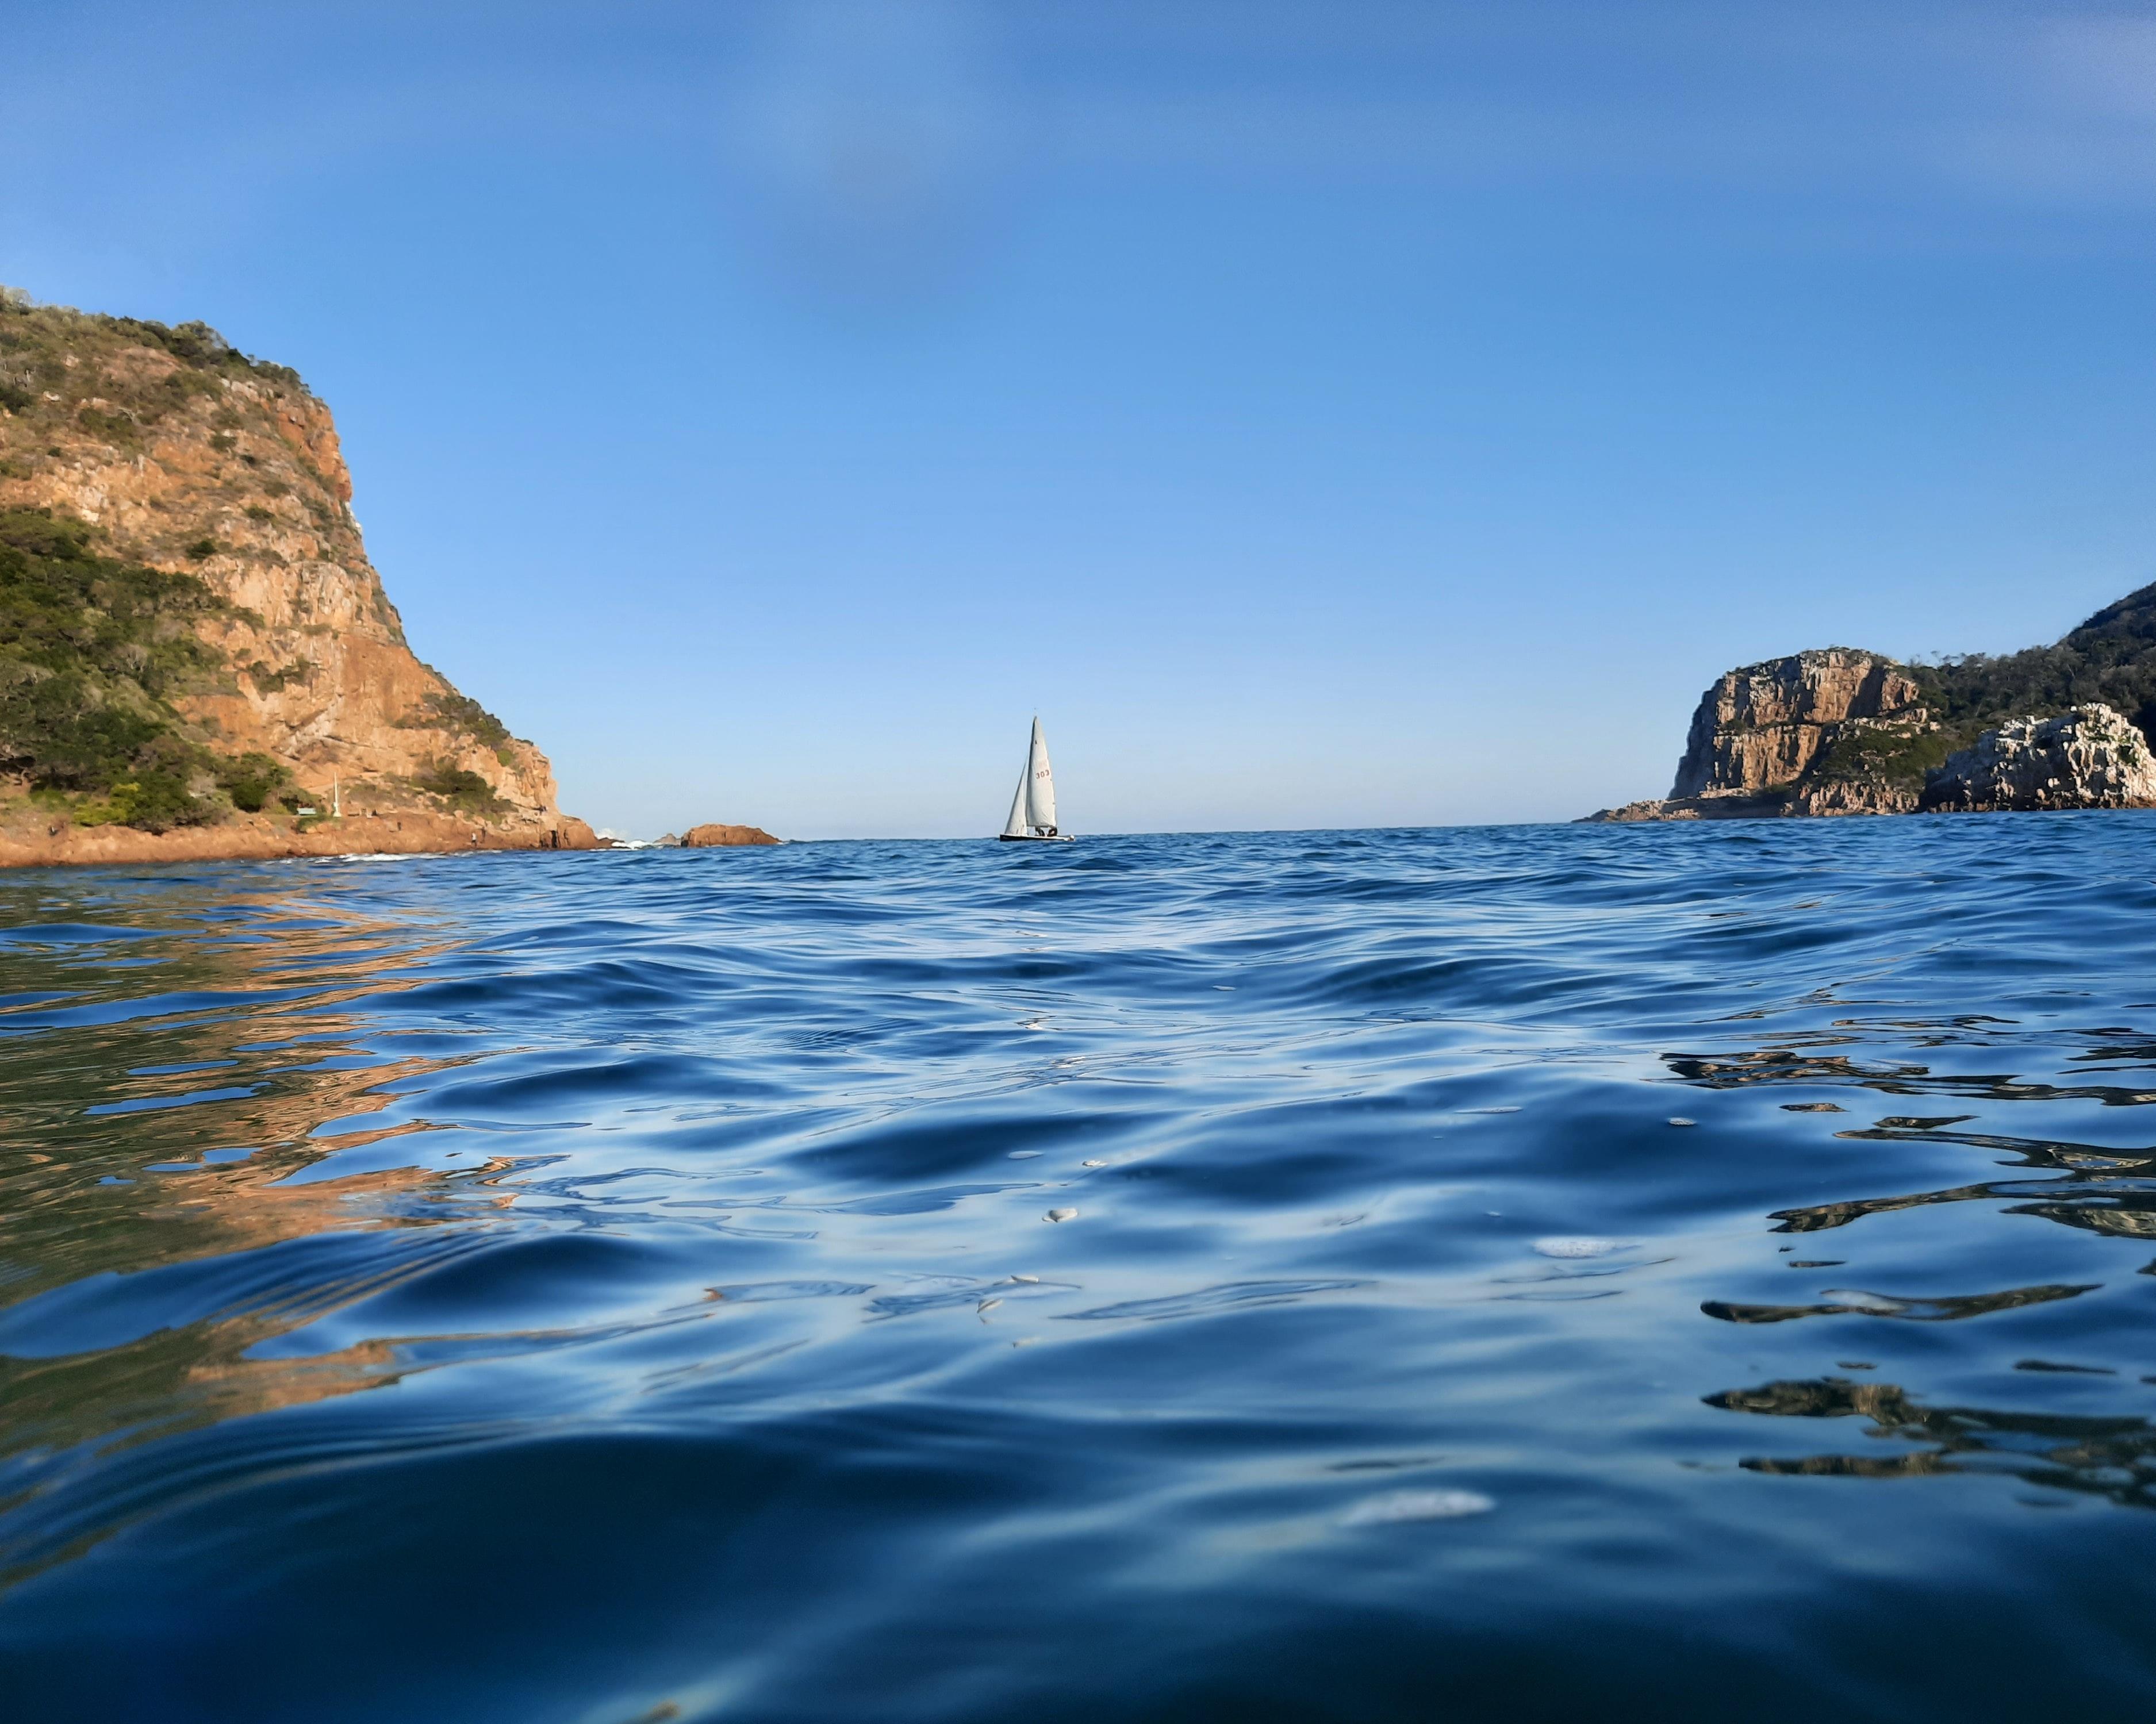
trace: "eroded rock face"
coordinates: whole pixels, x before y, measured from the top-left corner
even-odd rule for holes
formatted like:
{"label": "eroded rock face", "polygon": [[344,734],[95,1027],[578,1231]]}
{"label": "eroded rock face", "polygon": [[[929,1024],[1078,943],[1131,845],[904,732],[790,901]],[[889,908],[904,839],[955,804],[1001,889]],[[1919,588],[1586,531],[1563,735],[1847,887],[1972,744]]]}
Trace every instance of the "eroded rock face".
{"label": "eroded rock face", "polygon": [[1867,653],[1840,648],[1809,651],[1727,672],[1704,693],[1694,715],[1671,798],[1753,793],[1795,783],[1847,722],[1887,719],[1917,707],[1922,690],[1894,662]]}
{"label": "eroded rock face", "polygon": [[515,737],[412,652],[348,507],[353,490],[329,409],[282,367],[219,361],[190,363],[128,336],[126,325],[44,307],[35,314],[41,349],[8,351],[14,411],[0,400],[0,506],[42,507],[100,527],[102,554],[196,576],[235,608],[204,621],[203,636],[225,657],[227,675],[174,704],[220,753],[264,752],[288,766],[300,789],[326,803],[337,790],[346,810],[410,809],[506,830],[565,831],[549,762],[533,744]]}
{"label": "eroded rock face", "polygon": [[2016,719],[1982,734],[1974,747],[1956,753],[1929,776],[1922,799],[1923,808],[1953,811],[2106,808],[2156,806],[2156,763],[2145,737],[2125,716],[2106,705],[2091,703],[2048,719]]}
{"label": "eroded rock face", "polygon": [[1853,649],[1811,650],[1729,671],[1706,690],[1695,711],[1675,783],[1668,798],[1630,803],[1586,817],[1598,823],[1905,813],[1917,808],[1922,778],[1914,760],[1943,747],[1917,682],[1894,660]]}

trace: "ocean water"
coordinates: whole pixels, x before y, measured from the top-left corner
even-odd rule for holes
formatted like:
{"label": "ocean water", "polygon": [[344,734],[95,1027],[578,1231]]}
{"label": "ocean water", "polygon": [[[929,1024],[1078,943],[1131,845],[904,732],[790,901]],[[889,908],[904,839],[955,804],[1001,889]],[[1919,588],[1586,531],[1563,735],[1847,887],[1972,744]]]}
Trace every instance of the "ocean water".
{"label": "ocean water", "polygon": [[939,842],[13,874],[0,891],[0,1714],[38,1720],[872,1721],[2150,1717],[2156,1694],[2156,816],[2105,814],[1083,839],[1069,847]]}

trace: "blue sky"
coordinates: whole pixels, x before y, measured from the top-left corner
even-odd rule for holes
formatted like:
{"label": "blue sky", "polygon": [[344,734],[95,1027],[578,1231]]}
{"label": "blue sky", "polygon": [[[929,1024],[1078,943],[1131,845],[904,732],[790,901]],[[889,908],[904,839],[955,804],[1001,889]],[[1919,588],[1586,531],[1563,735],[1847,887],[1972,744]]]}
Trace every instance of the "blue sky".
{"label": "blue sky", "polygon": [[1830,642],[1917,655],[2047,640],[2156,571],[2156,7],[1811,4],[955,3],[50,5],[0,1],[0,278],[49,301],[215,325],[244,348],[296,366],[338,413],[370,547],[420,653],[551,753],[568,808],[640,835],[715,818],[803,835],[987,834],[1001,820],[1035,711],[1048,727],[1066,824],[1082,831],[1546,820],[1666,790],[1697,692],[1727,665]]}

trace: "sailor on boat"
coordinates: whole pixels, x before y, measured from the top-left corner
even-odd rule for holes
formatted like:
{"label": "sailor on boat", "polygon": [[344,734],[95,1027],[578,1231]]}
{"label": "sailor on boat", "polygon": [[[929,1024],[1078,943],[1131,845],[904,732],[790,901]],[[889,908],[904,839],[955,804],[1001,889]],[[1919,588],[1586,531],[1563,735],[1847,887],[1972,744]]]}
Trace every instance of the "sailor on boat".
{"label": "sailor on boat", "polygon": [[1005,841],[1072,841],[1070,836],[1060,834],[1057,828],[1052,772],[1040,723],[1037,716],[1034,719],[1027,762],[1000,839]]}

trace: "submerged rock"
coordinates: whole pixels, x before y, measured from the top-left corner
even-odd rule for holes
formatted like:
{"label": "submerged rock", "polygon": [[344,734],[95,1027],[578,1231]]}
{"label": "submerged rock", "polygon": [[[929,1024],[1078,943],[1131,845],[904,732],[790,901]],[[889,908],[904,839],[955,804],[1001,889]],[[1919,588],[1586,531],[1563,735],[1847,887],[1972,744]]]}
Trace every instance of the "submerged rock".
{"label": "submerged rock", "polygon": [[1930,774],[1921,801],[1923,808],[1956,811],[2138,807],[2156,805],[2156,764],[2146,738],[2123,715],[2101,703],[2089,703],[2048,719],[2018,718],[1984,733],[1973,747],[1958,752]]}

